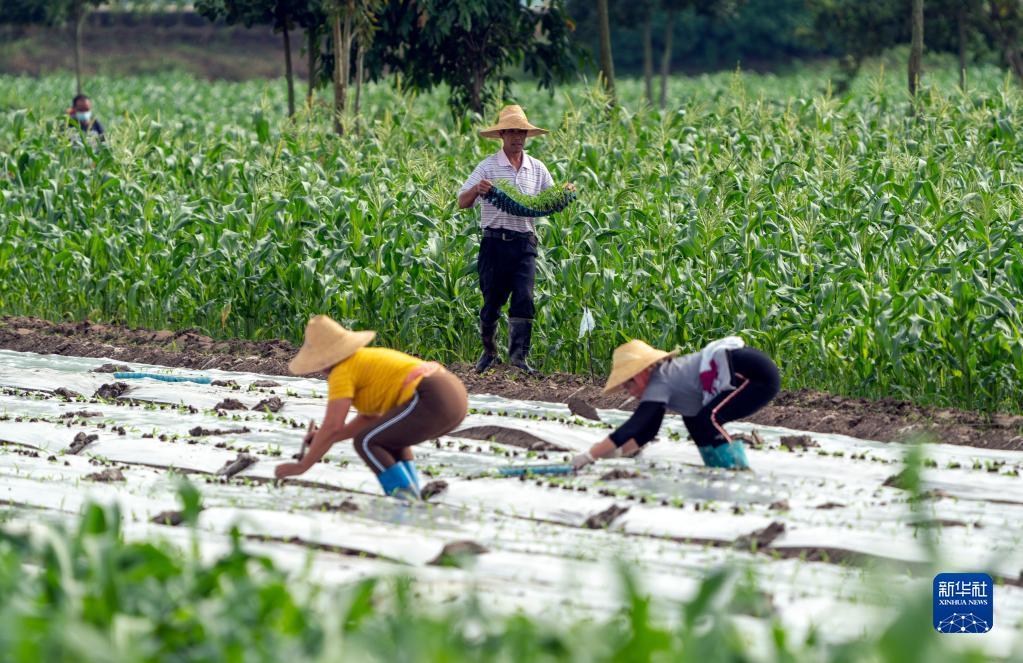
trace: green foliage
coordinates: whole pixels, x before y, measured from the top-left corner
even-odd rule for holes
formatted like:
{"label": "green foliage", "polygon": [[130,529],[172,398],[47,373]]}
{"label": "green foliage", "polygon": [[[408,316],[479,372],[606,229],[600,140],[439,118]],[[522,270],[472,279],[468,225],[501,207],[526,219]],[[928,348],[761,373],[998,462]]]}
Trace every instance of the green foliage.
{"label": "green foliage", "polygon": [[[75,529],[41,523],[12,532],[9,524],[0,525],[0,660],[15,663],[43,661],[351,661],[677,661],[681,663],[748,661],[942,661],[950,663],[985,660],[983,656],[963,647],[948,648],[930,626],[927,593],[892,598],[895,610],[889,626],[874,636],[825,641],[811,630],[804,638],[787,632],[776,616],[769,597],[757,589],[754,574],[726,568],[710,570],[691,599],[676,608],[654,606],[626,565],[621,565],[622,606],[610,620],[590,621],[535,619],[525,615],[499,615],[486,611],[475,596],[440,608],[420,602],[413,582],[404,578],[386,585],[372,578],[358,583],[338,595],[329,595],[281,572],[270,558],[246,552],[236,530],[225,553],[206,562],[196,550],[185,554],[163,542],[125,542],[117,507],[86,506]],[[771,638],[749,638],[750,632],[769,631]]]}
{"label": "green foliage", "polygon": [[400,0],[388,4],[379,16],[380,30],[369,58],[369,65],[378,74],[384,66],[402,74],[406,85],[417,90],[428,90],[443,83],[450,87],[450,105],[457,114],[467,109],[481,114],[485,106],[494,101],[498,88],[511,82],[508,73],[513,66],[520,65],[538,80],[540,86],[549,88],[575,71],[579,53],[578,48],[570,38],[573,27],[564,11],[561,0],[539,4],[512,0]]}
{"label": "green foliage", "polygon": [[[956,71],[929,71],[915,117],[908,116],[903,71],[861,77],[848,97],[821,96],[827,76],[808,69],[801,77],[718,76],[672,80],[670,112],[640,111],[641,84],[623,80],[618,91],[624,108],[609,115],[599,90],[575,86],[552,98],[524,87],[513,96],[550,135],[529,142],[529,152],[546,162],[557,182],[573,181],[585,194],[565,211],[541,221],[534,343],[544,370],[587,370],[587,349],[576,341],[584,306],[594,314],[593,355],[605,370],[615,346],[631,337],[688,351],[734,331],[779,360],[786,387],[971,407],[1018,409],[1023,399],[1023,324],[1017,303],[1023,294],[1023,250],[1020,245],[1023,179],[1018,168],[1021,93],[994,70],[977,70],[968,95],[958,93]],[[377,329],[380,343],[444,362],[470,360],[479,350],[472,322],[481,303],[475,272],[478,212],[456,209],[456,192],[471,170],[492,148],[476,136],[479,122],[449,116],[444,94],[413,96],[375,85],[366,92],[367,130],[338,140],[324,122],[279,123],[280,91],[259,83],[205,83],[169,76],[140,79],[98,79],[94,90],[109,119],[107,148],[90,157],[60,129],[53,103],[67,86],[67,79],[0,78],[0,309],[3,313],[119,322],[152,328],[198,328],[210,335],[299,339],[311,314],[328,313],[351,327]]]}

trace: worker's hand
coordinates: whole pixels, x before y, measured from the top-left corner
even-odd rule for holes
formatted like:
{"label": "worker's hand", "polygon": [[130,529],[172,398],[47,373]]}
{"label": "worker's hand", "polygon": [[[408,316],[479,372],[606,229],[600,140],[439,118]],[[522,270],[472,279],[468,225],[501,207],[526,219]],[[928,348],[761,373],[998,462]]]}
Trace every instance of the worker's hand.
{"label": "worker's hand", "polygon": [[595,460],[588,450],[585,452],[581,453],[572,458],[571,463],[575,472],[577,472],[584,467],[595,462]]}
{"label": "worker's hand", "polygon": [[564,186],[565,189],[569,191],[576,191],[577,189],[574,183],[566,183]]}
{"label": "worker's hand", "polygon": [[283,463],[275,467],[274,471],[276,479],[282,479],[301,474],[305,471],[305,467],[300,463]]}
{"label": "worker's hand", "polygon": [[486,179],[482,179],[476,186],[477,195],[480,196],[487,194],[493,187],[492,183]]}

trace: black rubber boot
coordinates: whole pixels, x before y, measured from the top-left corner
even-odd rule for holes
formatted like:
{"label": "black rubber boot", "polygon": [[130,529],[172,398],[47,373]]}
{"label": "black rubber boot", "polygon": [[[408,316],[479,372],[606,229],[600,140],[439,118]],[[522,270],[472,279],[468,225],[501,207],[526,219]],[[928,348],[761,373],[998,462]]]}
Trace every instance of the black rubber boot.
{"label": "black rubber boot", "polygon": [[530,375],[539,375],[538,371],[529,366],[526,361],[530,348],[531,342],[532,320],[523,318],[509,318],[509,365],[518,368]]}
{"label": "black rubber boot", "polygon": [[480,322],[480,329],[483,348],[483,352],[476,365],[476,371],[481,373],[494,365],[500,363],[498,356],[496,343],[497,323],[486,323]]}

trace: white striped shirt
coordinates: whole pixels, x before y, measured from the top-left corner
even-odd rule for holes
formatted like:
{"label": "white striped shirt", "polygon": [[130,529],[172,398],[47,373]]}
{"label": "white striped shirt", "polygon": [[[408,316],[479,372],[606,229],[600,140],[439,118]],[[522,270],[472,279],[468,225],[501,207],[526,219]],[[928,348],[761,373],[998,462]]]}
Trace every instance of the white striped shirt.
{"label": "white striped shirt", "polygon": [[[544,164],[524,152],[521,167],[517,172],[510,162],[503,149],[481,161],[460,189],[459,195],[467,191],[484,179],[494,182],[499,179],[512,181],[520,192],[527,195],[534,195],[553,186],[553,178]],[[473,206],[482,205],[481,227],[487,229],[500,229],[518,232],[535,232],[532,218],[512,215],[501,211],[480,196],[474,201]]]}

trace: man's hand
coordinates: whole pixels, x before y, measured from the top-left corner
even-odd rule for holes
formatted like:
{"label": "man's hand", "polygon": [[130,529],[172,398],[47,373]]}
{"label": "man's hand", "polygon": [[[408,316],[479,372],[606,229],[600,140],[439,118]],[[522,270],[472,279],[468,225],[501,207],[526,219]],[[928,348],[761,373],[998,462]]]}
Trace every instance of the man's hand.
{"label": "man's hand", "polygon": [[595,462],[594,458],[589,451],[581,453],[572,458],[571,463],[575,472],[577,472],[584,467]]}
{"label": "man's hand", "polygon": [[476,186],[476,190],[477,196],[482,196],[488,193],[493,187],[492,183],[486,179],[482,179]]}
{"label": "man's hand", "polygon": [[284,463],[277,466],[274,471],[276,479],[282,479],[304,473],[306,469],[302,463]]}

